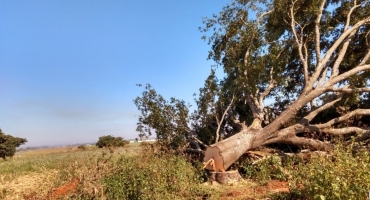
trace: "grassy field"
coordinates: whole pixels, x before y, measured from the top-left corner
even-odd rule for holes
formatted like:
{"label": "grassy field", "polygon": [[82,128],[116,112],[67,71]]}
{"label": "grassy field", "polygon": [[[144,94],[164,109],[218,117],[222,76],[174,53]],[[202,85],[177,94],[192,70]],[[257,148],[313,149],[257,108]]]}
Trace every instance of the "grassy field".
{"label": "grassy field", "polygon": [[329,157],[321,157],[313,159],[308,163],[302,163],[292,160],[284,164],[275,159],[268,159],[255,165],[245,162],[238,163],[244,179],[242,183],[233,183],[225,185],[210,184],[207,180],[208,176],[202,168],[202,163],[190,162],[184,157],[179,155],[154,153],[153,145],[143,145],[133,143],[121,148],[111,149],[99,149],[95,147],[89,147],[83,150],[76,147],[68,147],[30,150],[17,152],[14,157],[5,161],[0,159],[0,199],[10,200],[19,199],[33,200],[44,199],[261,199],[265,198],[276,199],[366,199],[370,185],[370,158],[367,152],[353,154],[348,150],[339,148]]}
{"label": "grassy field", "polygon": [[138,152],[139,146],[138,144],[130,144],[125,147],[116,149],[112,155],[108,149],[99,149],[95,147],[89,147],[85,150],[81,150],[76,147],[65,147],[38,149],[17,152],[14,157],[6,160],[0,160],[0,199],[33,199],[50,196],[54,189],[70,181],[75,178],[81,178],[86,173],[92,172],[97,166],[102,165],[100,161],[107,158],[109,153],[110,160],[115,159],[112,157],[118,157],[123,154],[128,155],[134,155]]}

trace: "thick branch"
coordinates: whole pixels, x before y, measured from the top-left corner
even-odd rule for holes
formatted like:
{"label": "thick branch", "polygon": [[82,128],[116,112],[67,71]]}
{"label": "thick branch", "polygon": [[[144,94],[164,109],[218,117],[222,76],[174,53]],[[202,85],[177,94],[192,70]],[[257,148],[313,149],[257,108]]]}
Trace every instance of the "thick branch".
{"label": "thick branch", "polygon": [[346,127],[344,128],[330,128],[320,129],[320,131],[330,134],[335,135],[343,135],[351,133],[367,133],[370,131],[357,127]]}
{"label": "thick branch", "polygon": [[[280,138],[278,139],[278,143],[290,144],[292,145],[304,147],[308,147],[310,149],[314,150],[318,150],[327,151],[332,149],[332,147],[328,144],[324,142],[317,140],[303,137],[291,136],[292,137]],[[268,142],[264,144],[271,144]]]}

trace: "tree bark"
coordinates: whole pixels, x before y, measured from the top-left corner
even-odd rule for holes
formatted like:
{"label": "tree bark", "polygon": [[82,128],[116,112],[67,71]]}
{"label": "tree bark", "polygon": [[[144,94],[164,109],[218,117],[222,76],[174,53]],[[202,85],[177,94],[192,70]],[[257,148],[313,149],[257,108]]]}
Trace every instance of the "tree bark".
{"label": "tree bark", "polygon": [[[245,152],[253,147],[253,143],[255,136],[255,132],[246,130],[242,130],[242,131],[226,139],[215,144],[211,145],[207,148],[205,152],[204,161],[206,164],[204,168],[216,171],[223,172],[229,167],[237,160],[238,160],[240,156],[244,154]],[[211,164],[207,162],[212,159],[214,160]]]}
{"label": "tree bark", "polygon": [[234,171],[220,172],[211,172],[210,177],[210,181],[213,182],[215,181],[216,182],[221,184],[225,184],[237,182],[240,182],[242,179],[238,171],[236,170],[232,170]]}

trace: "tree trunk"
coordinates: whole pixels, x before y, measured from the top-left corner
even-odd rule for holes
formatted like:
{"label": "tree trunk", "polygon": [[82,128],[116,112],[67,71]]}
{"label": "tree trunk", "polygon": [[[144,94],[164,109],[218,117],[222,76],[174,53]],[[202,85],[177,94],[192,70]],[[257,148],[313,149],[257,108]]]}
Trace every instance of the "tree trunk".
{"label": "tree trunk", "polygon": [[211,172],[210,177],[210,179],[211,183],[216,182],[221,184],[225,184],[237,182],[240,182],[242,179],[238,171],[236,170],[232,170],[234,171],[222,172]]}
{"label": "tree trunk", "polygon": [[256,135],[261,129],[261,121],[259,118],[255,118],[253,122],[249,127],[243,126],[243,129],[238,133],[224,140],[209,146],[206,150],[204,155],[204,160],[205,164],[204,168],[220,172],[224,172],[241,156],[250,149],[256,146],[259,146],[263,144],[264,140],[256,140]]}
{"label": "tree trunk", "polygon": [[[247,132],[247,130],[242,130],[242,131],[226,139],[215,144],[211,145],[206,149],[204,158],[204,162],[206,162],[205,168],[216,171],[223,172],[235,162],[241,156],[248,150],[252,148],[255,136],[255,132]],[[209,161],[213,159],[210,163]]]}

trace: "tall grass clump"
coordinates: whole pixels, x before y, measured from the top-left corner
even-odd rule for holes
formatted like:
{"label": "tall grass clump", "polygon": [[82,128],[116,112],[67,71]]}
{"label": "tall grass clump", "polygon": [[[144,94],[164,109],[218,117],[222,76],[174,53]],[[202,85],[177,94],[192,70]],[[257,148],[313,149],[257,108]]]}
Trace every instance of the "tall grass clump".
{"label": "tall grass clump", "polygon": [[354,154],[351,147],[345,147],[339,144],[334,151],[332,156],[314,158],[308,163],[300,165],[298,170],[294,174],[291,183],[291,195],[295,196],[295,198],[312,199],[367,199],[370,188],[370,159],[368,151],[361,151]]}
{"label": "tall grass clump", "polygon": [[122,156],[115,165],[119,167],[117,170],[106,176],[104,180],[105,196],[109,199],[181,199],[190,199],[197,193],[199,185],[199,174],[195,168],[191,164],[187,162],[185,158],[180,155],[168,154],[156,154],[150,151],[150,148],[144,148],[139,155],[134,157]]}

